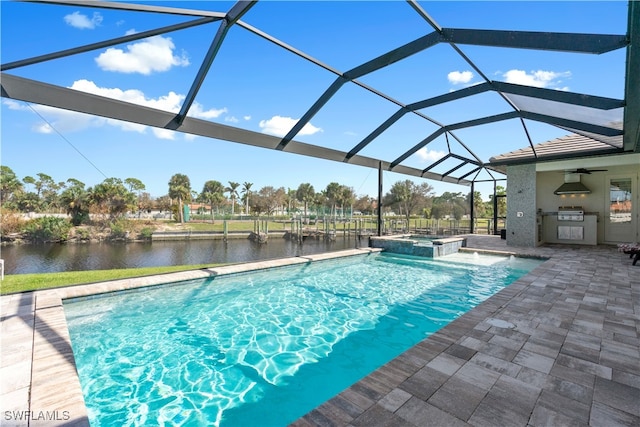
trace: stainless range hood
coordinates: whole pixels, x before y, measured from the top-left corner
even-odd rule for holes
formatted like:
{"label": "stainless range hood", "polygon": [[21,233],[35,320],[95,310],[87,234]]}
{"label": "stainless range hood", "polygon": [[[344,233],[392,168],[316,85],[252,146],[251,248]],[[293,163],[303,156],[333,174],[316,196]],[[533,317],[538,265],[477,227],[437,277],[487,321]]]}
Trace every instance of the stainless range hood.
{"label": "stainless range hood", "polygon": [[591,192],[585,185],[581,183],[580,174],[575,174],[565,173],[565,182],[553,192],[557,195],[580,194],[590,194]]}

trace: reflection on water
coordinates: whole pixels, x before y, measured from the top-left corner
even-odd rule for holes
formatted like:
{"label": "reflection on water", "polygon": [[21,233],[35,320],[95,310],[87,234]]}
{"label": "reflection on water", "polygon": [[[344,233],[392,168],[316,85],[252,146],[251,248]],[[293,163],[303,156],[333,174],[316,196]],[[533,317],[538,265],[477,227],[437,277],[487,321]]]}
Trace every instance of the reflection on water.
{"label": "reflection on water", "polygon": [[234,263],[313,254],[323,252],[353,248],[357,245],[367,246],[366,238],[359,242],[354,238],[338,238],[333,243],[322,240],[306,240],[302,245],[277,237],[272,237],[267,244],[260,245],[245,239],[231,239],[226,243],[221,240],[201,240],[142,243],[106,243],[18,245],[0,247],[0,257],[5,260],[5,274],[17,274],[126,268],[215,263]]}

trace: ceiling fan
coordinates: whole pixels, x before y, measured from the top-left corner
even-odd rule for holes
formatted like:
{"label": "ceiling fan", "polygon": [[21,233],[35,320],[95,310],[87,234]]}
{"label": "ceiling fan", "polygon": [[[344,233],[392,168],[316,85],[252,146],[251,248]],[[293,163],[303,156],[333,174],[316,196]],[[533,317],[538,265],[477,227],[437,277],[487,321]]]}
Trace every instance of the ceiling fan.
{"label": "ceiling fan", "polygon": [[605,169],[591,169],[581,168],[577,168],[577,169],[569,171],[565,171],[564,173],[573,174],[591,174],[592,172],[596,172],[609,171]]}

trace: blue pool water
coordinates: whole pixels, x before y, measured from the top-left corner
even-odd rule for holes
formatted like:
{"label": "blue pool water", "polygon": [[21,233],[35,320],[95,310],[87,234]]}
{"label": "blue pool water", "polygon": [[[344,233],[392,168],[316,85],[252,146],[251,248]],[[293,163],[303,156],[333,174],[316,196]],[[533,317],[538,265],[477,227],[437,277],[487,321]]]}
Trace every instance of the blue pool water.
{"label": "blue pool water", "polygon": [[188,282],[65,302],[65,309],[78,371],[92,426],[154,426],[158,425],[211,426],[285,426],[346,388],[528,272],[542,262],[537,260],[457,254],[435,260],[389,254],[373,254]]}

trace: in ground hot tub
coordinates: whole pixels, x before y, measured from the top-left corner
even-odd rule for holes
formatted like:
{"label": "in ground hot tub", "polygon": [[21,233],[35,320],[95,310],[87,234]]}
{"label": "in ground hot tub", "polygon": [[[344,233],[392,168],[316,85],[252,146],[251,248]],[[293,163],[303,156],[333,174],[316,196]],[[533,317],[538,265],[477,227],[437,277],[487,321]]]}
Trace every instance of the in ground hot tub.
{"label": "in ground hot tub", "polygon": [[404,235],[394,235],[390,236],[374,236],[370,237],[370,246],[374,248],[381,248],[389,252],[434,258],[455,253],[457,253],[460,247],[466,247],[466,239],[463,237],[449,237],[445,238],[426,236]]}

